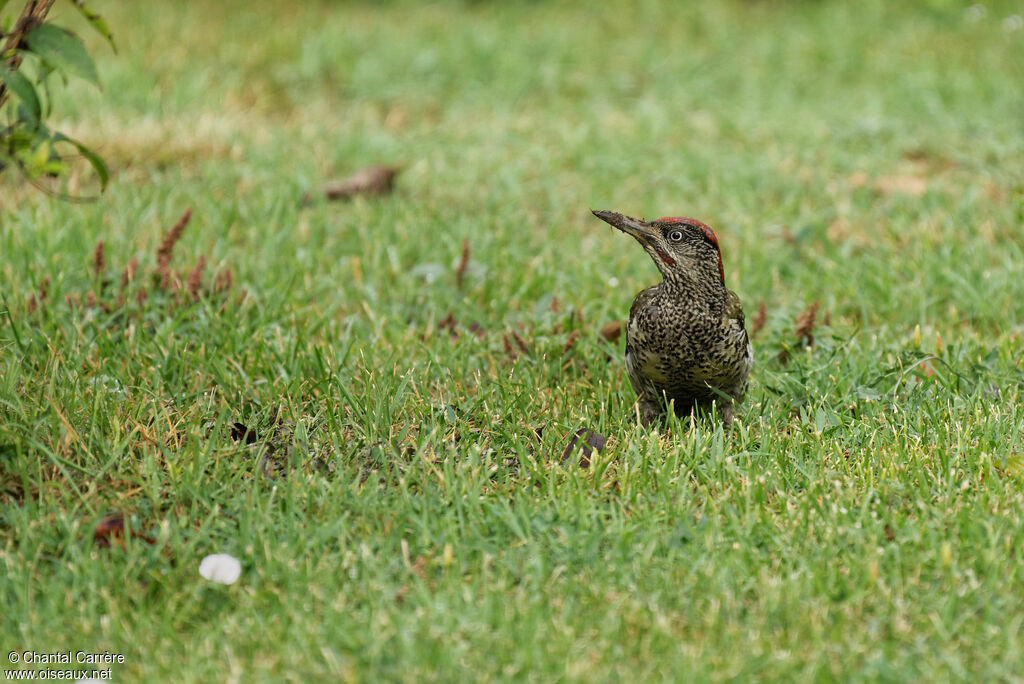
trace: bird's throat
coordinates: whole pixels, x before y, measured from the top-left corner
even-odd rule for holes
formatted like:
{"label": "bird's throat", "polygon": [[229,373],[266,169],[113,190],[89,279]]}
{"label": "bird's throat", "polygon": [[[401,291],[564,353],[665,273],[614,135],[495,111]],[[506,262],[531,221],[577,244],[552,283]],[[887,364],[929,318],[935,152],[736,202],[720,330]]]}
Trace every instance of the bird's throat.
{"label": "bird's throat", "polygon": [[676,261],[671,257],[664,251],[659,248],[655,248],[657,253],[664,263],[670,266],[676,266]]}

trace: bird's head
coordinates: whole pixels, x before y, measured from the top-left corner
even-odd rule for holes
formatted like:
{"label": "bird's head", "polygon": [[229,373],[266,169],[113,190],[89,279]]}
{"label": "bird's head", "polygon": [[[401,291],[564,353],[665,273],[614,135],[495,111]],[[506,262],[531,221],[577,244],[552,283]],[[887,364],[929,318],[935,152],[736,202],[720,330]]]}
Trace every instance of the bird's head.
{"label": "bird's head", "polygon": [[666,280],[677,280],[685,276],[702,278],[719,282],[724,286],[724,269],[718,240],[713,230],[702,222],[686,217],[667,217],[652,221],[645,221],[609,211],[593,211],[594,215],[616,228],[634,237],[644,248],[654,261]]}

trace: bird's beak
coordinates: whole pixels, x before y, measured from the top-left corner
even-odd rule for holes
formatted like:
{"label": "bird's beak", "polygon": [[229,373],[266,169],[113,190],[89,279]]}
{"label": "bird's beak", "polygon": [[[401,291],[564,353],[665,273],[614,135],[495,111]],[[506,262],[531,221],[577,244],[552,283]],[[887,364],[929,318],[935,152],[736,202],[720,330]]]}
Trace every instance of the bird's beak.
{"label": "bird's beak", "polygon": [[644,245],[650,244],[655,240],[655,235],[650,229],[650,223],[618,213],[609,211],[595,211],[591,212],[599,218],[614,227],[632,236]]}

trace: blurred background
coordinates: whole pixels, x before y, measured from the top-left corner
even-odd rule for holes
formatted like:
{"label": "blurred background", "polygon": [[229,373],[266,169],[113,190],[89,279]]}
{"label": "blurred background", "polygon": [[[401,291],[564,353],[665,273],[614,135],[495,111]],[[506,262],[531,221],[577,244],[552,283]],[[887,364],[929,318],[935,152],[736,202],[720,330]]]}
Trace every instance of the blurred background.
{"label": "blurred background", "polygon": [[[116,56],[97,35],[81,29],[99,63],[103,92],[75,82],[56,115],[63,127],[98,149],[116,174],[106,198],[88,208],[84,229],[60,239],[95,242],[98,223],[115,234],[168,222],[186,206],[205,202],[201,220],[221,257],[241,249],[249,281],[286,267],[312,295],[351,277],[347,259],[357,255],[363,272],[450,263],[467,237],[493,298],[514,299],[619,279],[634,288],[653,276],[635,250],[593,220],[589,208],[607,208],[637,215],[693,215],[715,226],[722,240],[729,283],[745,297],[784,307],[795,293],[816,291],[837,314],[877,324],[976,310],[979,325],[1019,318],[1022,284],[992,272],[1020,257],[1023,33],[1018,3],[757,2],[691,3],[647,2],[475,2],[260,2],[98,3],[120,46]],[[291,210],[301,195],[373,163],[399,166],[398,191],[390,202]],[[25,222],[40,199],[7,185],[2,204]]]}

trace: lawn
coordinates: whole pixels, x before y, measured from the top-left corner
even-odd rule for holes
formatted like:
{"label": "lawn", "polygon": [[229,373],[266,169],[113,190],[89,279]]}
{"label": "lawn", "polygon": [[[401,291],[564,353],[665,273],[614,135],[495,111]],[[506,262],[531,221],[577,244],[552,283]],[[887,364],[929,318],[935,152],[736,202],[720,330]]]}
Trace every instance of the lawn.
{"label": "lawn", "polygon": [[[112,167],[111,187],[94,203],[53,200],[7,172],[0,180],[0,635],[3,651],[121,653],[111,675],[118,681],[800,680],[1018,680],[1024,673],[1024,118],[1024,37],[1017,3],[891,2],[274,2],[95,3],[116,34],[117,54],[59,3],[53,17],[79,29],[97,59],[104,91],[72,82],[58,99],[56,126],[94,146]],[[756,353],[749,394],[730,430],[708,417],[647,431],[639,425],[622,360],[624,340],[606,334],[659,273],[637,244],[590,215],[590,209],[702,218],[719,232],[728,284],[743,299]],[[399,167],[394,193],[324,202],[320,187],[376,163]],[[199,577],[201,558],[227,552],[242,561],[241,579],[227,587]],[[588,460],[562,454],[580,428],[606,436],[607,446]],[[98,522],[121,513],[129,531],[95,539]],[[192,216],[175,245],[166,235],[189,208]],[[91,193],[89,181],[74,175],[66,190]]]}

